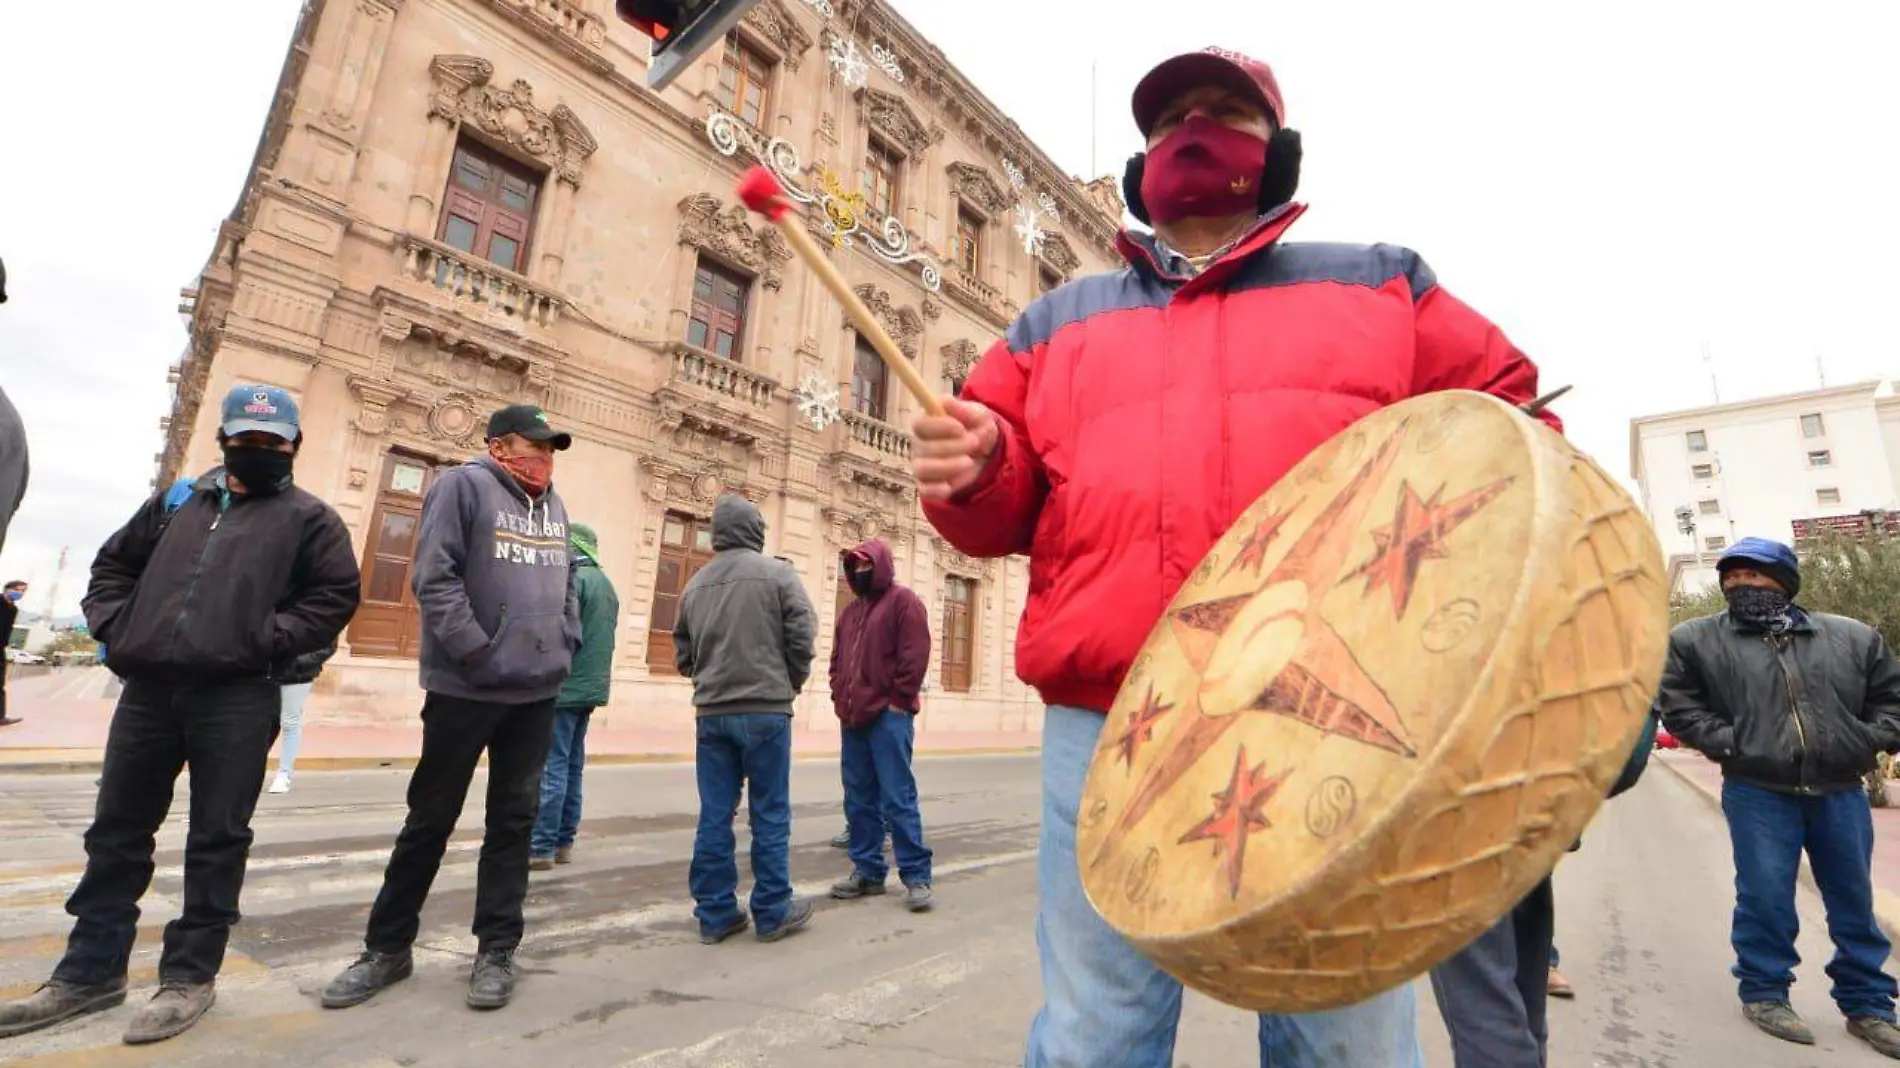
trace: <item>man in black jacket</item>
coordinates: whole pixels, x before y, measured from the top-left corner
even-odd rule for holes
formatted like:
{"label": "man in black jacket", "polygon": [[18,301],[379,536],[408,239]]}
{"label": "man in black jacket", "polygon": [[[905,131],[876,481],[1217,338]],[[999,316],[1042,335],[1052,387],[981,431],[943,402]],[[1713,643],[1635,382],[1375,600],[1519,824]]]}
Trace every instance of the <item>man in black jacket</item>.
{"label": "man in black jacket", "polygon": [[1836,954],[1826,969],[1849,1032],[1887,1056],[1900,1059],[1900,1030],[1895,1027],[1896,980],[1882,970],[1891,946],[1873,918],[1871,808],[1860,783],[1880,752],[1900,749],[1900,666],[1878,631],[1855,620],[1803,610],[1792,603],[1800,588],[1799,560],[1787,545],[1745,537],[1724,553],[1717,566],[1728,611],[1678,625],[1671,633],[1663,684],[1664,726],[1684,743],[1722,765],[1723,799],[1737,871],[1737,898],[1731,936],[1744,1015],[1764,1032],[1787,1041],[1813,1045],[1816,1037],[1788,1002],[1797,962],[1796,876],[1804,849],[1824,902]]}
{"label": "man in black jacket", "polygon": [[133,1044],[167,1039],[191,1027],[212,1005],[231,926],[236,923],[255,807],[279,721],[278,671],[298,656],[333,642],[359,605],[359,570],[344,523],[329,505],[292,484],[293,461],[302,438],[295,401],[280,388],[237,386],[224,401],[218,437],[225,462],[196,481],[191,498],[169,517],[156,494],[98,552],[83,606],[92,634],[107,645],[109,665],[126,683],[110,726],[94,820],[85,835],[86,870],[65,908],[76,920],[53,978],[29,996],[0,1004],[0,1038],[122,1004],[143,895],[153,877],[154,836],[170,808],[176,777],[190,767],[192,816],[186,842],[182,915],[165,927],[157,995],[131,1020],[124,1039]]}

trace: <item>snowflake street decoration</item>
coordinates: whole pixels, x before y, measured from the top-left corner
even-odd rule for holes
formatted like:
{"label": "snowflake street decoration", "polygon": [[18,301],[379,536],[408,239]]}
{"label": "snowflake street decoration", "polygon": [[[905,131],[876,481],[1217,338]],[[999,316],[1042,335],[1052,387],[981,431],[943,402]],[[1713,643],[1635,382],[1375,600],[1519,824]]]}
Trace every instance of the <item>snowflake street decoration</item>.
{"label": "snowflake street decoration", "polygon": [[1040,256],[1047,234],[1040,225],[1041,211],[1019,202],[1015,208],[1017,219],[1015,231],[1021,240],[1026,252],[1033,257]]}
{"label": "snowflake street decoration", "polygon": [[717,152],[732,158],[743,150],[771,170],[793,202],[816,206],[823,218],[818,232],[836,247],[849,247],[861,241],[865,248],[892,267],[916,263],[922,283],[931,293],[941,291],[941,267],[928,256],[912,250],[910,236],[898,219],[879,215],[859,192],[846,192],[837,176],[828,171],[816,176],[813,186],[796,149],[783,138],[763,139],[730,113],[716,107],[706,119],[706,134]]}
{"label": "snowflake street decoration", "polygon": [[794,395],[795,402],[801,414],[817,432],[824,430],[829,424],[840,420],[840,388],[813,372],[805,375]]}
{"label": "snowflake street decoration", "polygon": [[869,64],[857,47],[855,40],[833,36],[828,53],[829,63],[847,87],[860,88],[868,84]]}
{"label": "snowflake street decoration", "polygon": [[829,0],[804,0],[811,7],[821,16],[828,19],[834,16],[834,10]]}
{"label": "snowflake street decoration", "polygon": [[895,52],[874,42],[872,46],[871,58],[873,63],[896,82],[902,84],[905,80],[905,74],[896,56]]}
{"label": "snowflake street decoration", "polygon": [[[1038,195],[1035,207],[1020,199],[1015,208],[1016,220],[1015,231],[1021,240],[1025,251],[1032,257],[1040,256],[1048,234],[1042,224],[1045,219],[1052,225],[1060,224],[1060,214],[1054,197],[1046,190]],[[1027,182],[1024,170],[1012,160],[1004,158],[1003,166],[1010,183],[1020,197],[1027,194]]]}

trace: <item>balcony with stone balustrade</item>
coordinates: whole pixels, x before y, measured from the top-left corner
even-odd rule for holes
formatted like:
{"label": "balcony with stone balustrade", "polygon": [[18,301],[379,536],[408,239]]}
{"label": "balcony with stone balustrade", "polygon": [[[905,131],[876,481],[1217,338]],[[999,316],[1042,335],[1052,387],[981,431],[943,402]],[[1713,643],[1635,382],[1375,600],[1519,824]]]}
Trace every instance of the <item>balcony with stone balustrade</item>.
{"label": "balcony with stone balustrade", "polygon": [[465,316],[514,333],[550,331],[559,323],[566,302],[552,291],[521,275],[444,244],[411,235],[402,241],[402,279],[423,294],[423,299],[455,315]]}
{"label": "balcony with stone balustrade", "polygon": [[886,466],[903,467],[908,465],[911,453],[911,441],[907,432],[890,424],[851,410],[841,411],[838,429],[837,446],[839,450]]}
{"label": "balcony with stone balustrade", "polygon": [[748,368],[737,362],[684,343],[675,343],[667,347],[670,361],[667,389],[692,400],[708,400],[721,407],[735,409],[760,417],[768,412],[779,392],[779,384],[770,376]]}

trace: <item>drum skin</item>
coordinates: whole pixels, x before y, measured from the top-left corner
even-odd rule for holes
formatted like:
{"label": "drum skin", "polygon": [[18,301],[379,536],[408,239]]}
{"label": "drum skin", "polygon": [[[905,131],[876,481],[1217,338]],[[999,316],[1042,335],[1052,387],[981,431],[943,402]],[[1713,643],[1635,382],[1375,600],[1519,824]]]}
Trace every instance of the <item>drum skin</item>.
{"label": "drum skin", "polygon": [[1641,731],[1662,671],[1669,626],[1662,550],[1641,508],[1594,463],[1545,425],[1492,396],[1456,390],[1414,398],[1373,413],[1328,441],[1255,502],[1209,552],[1151,633],[1106,719],[1080,807],[1077,860],[1090,902],[1111,926],[1182,983],[1228,1004],[1260,1012],[1309,1012],[1353,1004],[1418,977],[1487,930],[1552,870],[1601,804]]}

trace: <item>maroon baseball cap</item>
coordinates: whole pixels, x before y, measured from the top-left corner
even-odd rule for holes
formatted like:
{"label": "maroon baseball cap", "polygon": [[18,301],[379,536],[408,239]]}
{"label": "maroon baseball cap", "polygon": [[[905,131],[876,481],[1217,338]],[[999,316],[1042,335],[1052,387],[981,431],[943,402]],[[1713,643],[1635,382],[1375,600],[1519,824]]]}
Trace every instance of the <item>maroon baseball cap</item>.
{"label": "maroon baseball cap", "polygon": [[1234,51],[1218,47],[1209,47],[1200,51],[1178,55],[1157,65],[1138,84],[1133,95],[1133,114],[1139,130],[1145,138],[1164,108],[1184,91],[1207,85],[1220,86],[1252,97],[1265,108],[1277,127],[1285,126],[1285,106],[1273,72],[1267,63]]}

